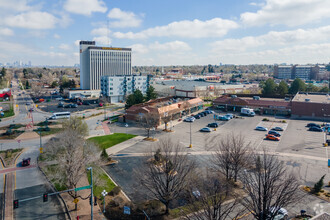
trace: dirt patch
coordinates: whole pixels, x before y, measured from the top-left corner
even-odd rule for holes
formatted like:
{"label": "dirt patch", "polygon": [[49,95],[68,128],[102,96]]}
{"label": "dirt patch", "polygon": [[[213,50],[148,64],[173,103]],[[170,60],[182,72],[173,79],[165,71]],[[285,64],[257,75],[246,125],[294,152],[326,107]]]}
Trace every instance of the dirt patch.
{"label": "dirt patch", "polygon": [[22,134],[16,137],[15,139],[18,140],[30,139],[39,138],[39,135],[35,132],[31,131],[27,131]]}
{"label": "dirt patch", "polygon": [[142,140],[149,141],[155,142],[159,140],[158,139],[152,138],[148,137],[150,138],[145,138]]}

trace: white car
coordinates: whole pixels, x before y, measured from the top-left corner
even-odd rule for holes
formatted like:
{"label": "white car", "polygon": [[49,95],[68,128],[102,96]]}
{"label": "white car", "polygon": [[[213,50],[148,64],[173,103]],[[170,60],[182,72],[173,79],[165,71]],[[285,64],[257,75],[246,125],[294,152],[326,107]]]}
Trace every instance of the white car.
{"label": "white car", "polygon": [[268,129],[262,126],[258,126],[254,129],[256,130],[263,131],[268,131]]}
{"label": "white car", "polygon": [[[288,211],[286,209],[282,208],[280,208],[277,213],[277,214],[274,218],[274,220],[283,220],[288,219]],[[274,208],[273,209],[274,211]]]}
{"label": "white car", "polygon": [[194,122],[195,120],[195,118],[193,117],[188,117],[184,119],[184,122]]}

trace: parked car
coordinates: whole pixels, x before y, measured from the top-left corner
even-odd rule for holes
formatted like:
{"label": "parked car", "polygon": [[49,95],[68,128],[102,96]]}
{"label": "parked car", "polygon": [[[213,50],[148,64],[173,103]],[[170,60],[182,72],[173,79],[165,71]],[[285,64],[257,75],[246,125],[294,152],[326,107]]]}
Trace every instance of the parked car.
{"label": "parked car", "polygon": [[314,127],[310,127],[309,130],[310,131],[323,132],[323,129],[322,128],[313,126]]}
{"label": "parked car", "polygon": [[210,123],[206,126],[208,127],[217,128],[219,126],[218,123],[214,122],[215,123]]}
{"label": "parked car", "polygon": [[99,103],[99,107],[103,107],[103,103]]}
{"label": "parked car", "polygon": [[230,119],[232,119],[234,117],[233,114],[229,113],[224,116]]}
{"label": "parked car", "polygon": [[85,105],[89,105],[91,104],[87,101],[82,103]]}
{"label": "parked car", "polygon": [[26,105],[31,105],[31,103],[29,102],[27,102]]}
{"label": "parked car", "polygon": [[211,132],[211,129],[207,127],[205,127],[201,129],[200,128],[200,132]]}
{"label": "parked car", "polygon": [[68,104],[63,107],[65,108],[71,108],[71,104]]}
{"label": "parked car", "polygon": [[270,134],[269,133],[266,137],[267,140],[271,140],[278,141],[280,140],[280,138]]}
{"label": "parked car", "polygon": [[283,128],[281,127],[275,127],[270,130],[279,131],[283,131]]}
{"label": "parked car", "polygon": [[258,126],[254,129],[256,130],[263,131],[268,131],[268,129],[262,126]]}
{"label": "parked car", "polygon": [[71,104],[71,108],[77,108],[79,106],[76,104]]}
{"label": "parked car", "polygon": [[267,133],[273,135],[277,137],[280,137],[282,135],[278,132],[273,130],[271,130]]}
{"label": "parked car", "polygon": [[82,105],[83,103],[79,101],[78,100],[77,105]]}
{"label": "parked car", "polygon": [[206,116],[206,113],[201,112],[197,114],[200,115],[202,117]]}
{"label": "parked car", "polygon": [[321,128],[322,127],[318,124],[313,123],[309,123],[309,125],[308,123],[306,127],[317,127]]}
{"label": "parked car", "polygon": [[31,158],[23,158],[22,163],[22,165],[23,167],[31,165],[30,164]]}
{"label": "parked car", "polygon": [[194,122],[195,120],[195,118],[193,117],[188,117],[184,119],[184,122]]}
{"label": "parked car", "polygon": [[60,102],[57,107],[59,108],[63,108],[64,107],[64,103],[62,102]]}
{"label": "parked car", "polygon": [[201,117],[201,116],[197,114],[197,115],[192,116],[196,119],[200,119]]}

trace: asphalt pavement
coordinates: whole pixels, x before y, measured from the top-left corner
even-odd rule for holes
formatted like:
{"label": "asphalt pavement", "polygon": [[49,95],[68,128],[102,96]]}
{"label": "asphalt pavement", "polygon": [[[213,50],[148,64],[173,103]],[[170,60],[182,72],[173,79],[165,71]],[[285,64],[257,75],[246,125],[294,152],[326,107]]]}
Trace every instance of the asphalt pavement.
{"label": "asphalt pavement", "polygon": [[[23,202],[19,202],[19,208],[14,209],[14,219],[34,220],[35,219],[66,219],[66,216],[58,198],[55,196],[48,196],[48,201],[44,203],[42,197],[28,201]],[[43,193],[48,193],[53,192],[44,184],[40,185],[36,185],[15,190],[15,198],[20,200],[43,195]]]}

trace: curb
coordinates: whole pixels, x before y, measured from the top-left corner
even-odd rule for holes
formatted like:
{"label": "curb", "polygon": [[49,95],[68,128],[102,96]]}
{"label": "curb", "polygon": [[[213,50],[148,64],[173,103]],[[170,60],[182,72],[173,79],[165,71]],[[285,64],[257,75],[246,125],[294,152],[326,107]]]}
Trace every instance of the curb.
{"label": "curb", "polygon": [[[38,168],[45,177],[48,183],[53,191],[53,192],[57,192],[56,188],[53,185],[50,181],[47,176],[41,168],[40,169],[39,162],[39,157],[37,157],[37,166]],[[69,219],[70,220],[72,220],[71,216],[66,203],[65,202],[63,198],[60,194],[57,194],[60,199],[61,200],[63,204],[61,205],[64,205],[65,211]]]}
{"label": "curb", "polygon": [[1,203],[2,207],[2,211],[1,209],[3,220],[5,220],[5,207],[6,201],[5,203],[6,199],[6,194],[5,192],[7,184],[7,176],[8,175],[4,174],[4,188],[3,197],[3,201],[1,201],[2,205]]}
{"label": "curb", "polygon": [[0,160],[2,167],[3,170],[6,166],[6,165],[2,157],[0,155]]}

